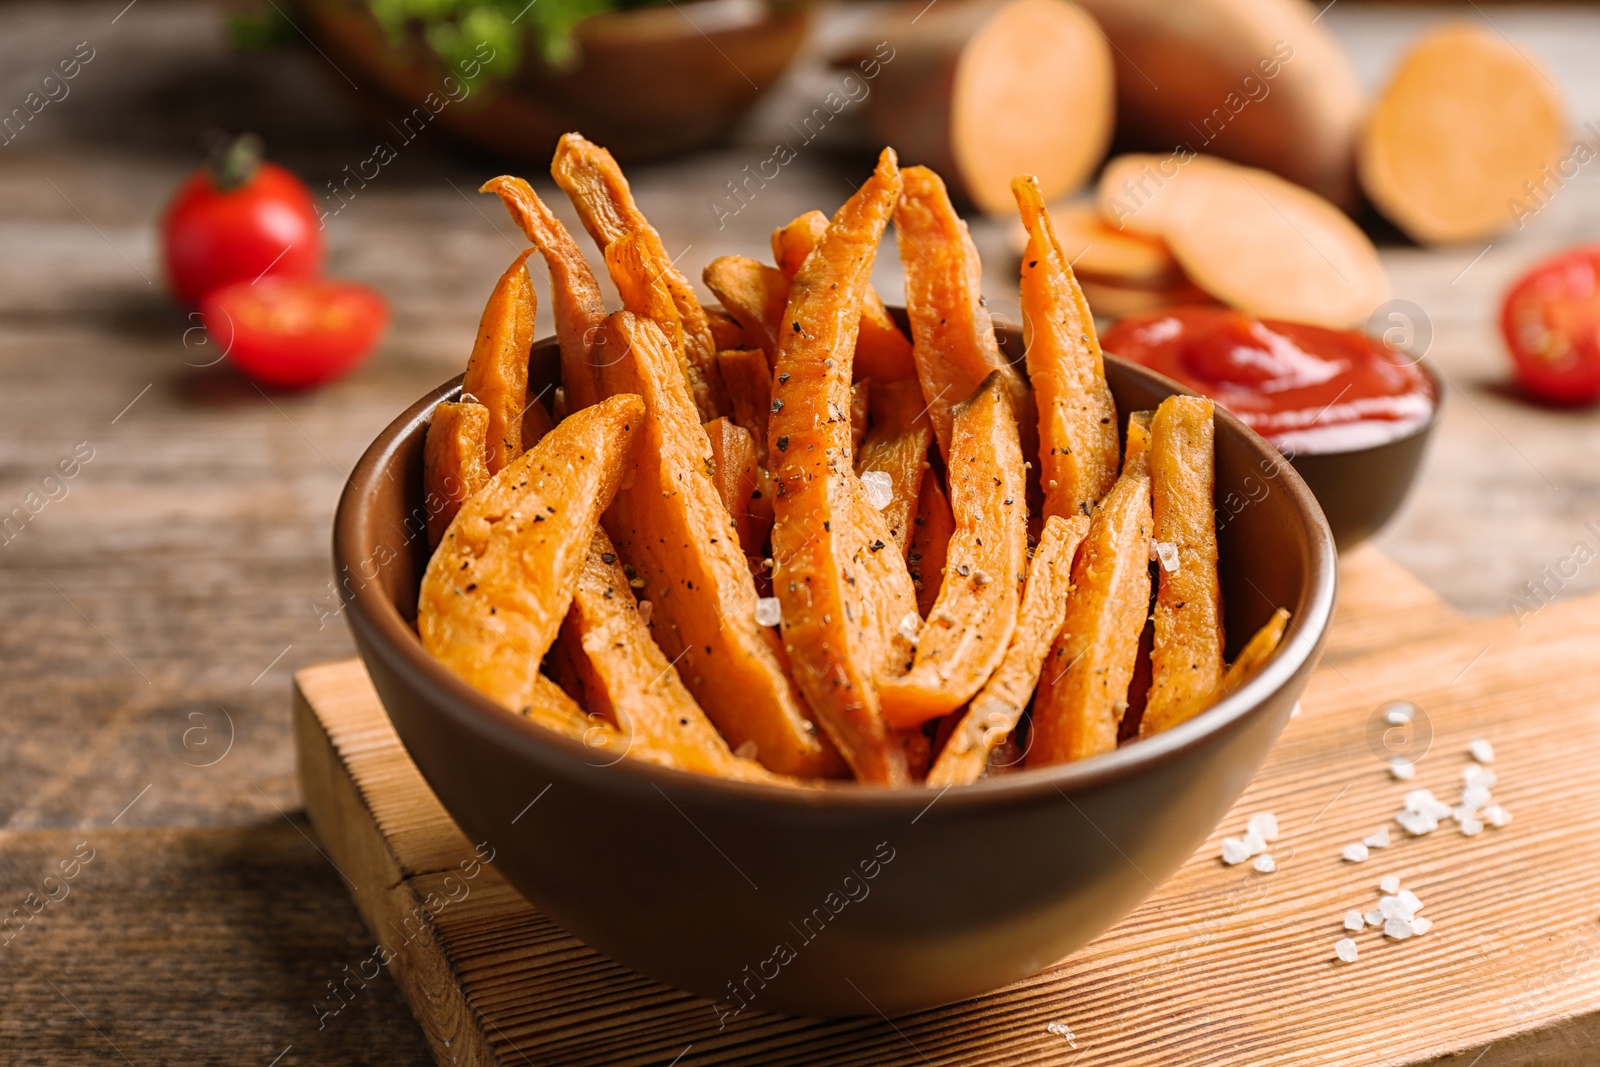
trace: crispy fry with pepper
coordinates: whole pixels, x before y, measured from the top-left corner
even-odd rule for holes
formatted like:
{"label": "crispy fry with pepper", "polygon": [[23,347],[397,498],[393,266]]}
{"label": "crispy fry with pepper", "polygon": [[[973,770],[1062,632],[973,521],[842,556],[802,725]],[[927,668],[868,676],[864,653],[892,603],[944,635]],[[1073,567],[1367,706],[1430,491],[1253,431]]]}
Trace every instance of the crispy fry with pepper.
{"label": "crispy fry with pepper", "polygon": [[[722,415],[726,400],[716,361],[716,347],[708,318],[687,278],[675,266],[656,231],[636,205],[629,184],[609,152],[575,133],[562,136],[552,163],[552,176],[573,202],[584,225],[602,252],[614,241],[634,233],[650,277],[659,280],[669,292],[681,325],[684,353],[691,375],[688,383],[701,423]],[[658,323],[669,337],[673,335],[668,323]]]}
{"label": "crispy fry with pepper", "polygon": [[487,408],[489,417],[485,463],[491,476],[522,454],[521,429],[527,389],[528,354],[533,338],[536,299],[525,261],[535,250],[531,248],[522,252],[500,278],[483,312],[462,383],[463,398],[470,397]]}
{"label": "crispy fry with pepper", "polygon": [[1118,432],[1116,408],[1104,375],[1103,360],[1090,310],[1054,231],[1035,178],[1021,175],[1011,183],[1029,236],[1021,272],[1021,308],[1031,328],[1025,359],[1035,396],[1038,419],[1040,474],[1046,516],[1079,514],[1100,501],[1117,478]]}
{"label": "crispy fry with pepper", "polygon": [[536,688],[542,679],[537,665],[554,640],[569,606],[593,528],[631,463],[635,436],[641,436],[645,407],[638,396],[620,395],[569,418],[532,449],[498,473],[462,507],[426,567],[419,598],[417,627],[426,650],[464,681],[507,709],[523,712],[537,704]]}
{"label": "crispy fry with pepper", "polygon": [[879,694],[885,719],[898,728],[910,728],[959,708],[982,687],[1002,661],[1015,627],[1027,564],[1026,481],[1016,419],[1001,375],[992,373],[973,397],[954,409],[948,480],[956,530],[950,540],[940,593],[918,636],[914,659],[908,672],[879,677]]}
{"label": "crispy fry with pepper", "polygon": [[928,450],[933,437],[918,383],[912,378],[897,381],[873,382],[869,398],[870,425],[856,455],[857,474],[864,477],[870,473],[887,478],[889,502],[880,508],[893,541],[903,554],[909,549],[911,531],[923,482],[928,466]]}
{"label": "crispy fry with pepper", "polygon": [[434,410],[425,438],[423,475],[430,547],[437,546],[462,505],[491,478],[485,462],[490,419],[488,410],[483,404],[442,402]]}
{"label": "crispy fry with pepper", "polygon": [[[880,649],[874,601],[858,584],[859,559],[867,549],[852,519],[864,491],[854,473],[850,426],[851,368],[862,300],[879,240],[902,189],[893,151],[885,150],[872,177],[839,209],[822,241],[793,280],[779,346],[768,432],[776,520],[772,536],[775,592],[782,605],[783,632],[792,672],[818,718],[861,781],[901,785],[908,780],[905,754],[883,720],[872,679]],[[883,558],[882,545],[872,556]]]}

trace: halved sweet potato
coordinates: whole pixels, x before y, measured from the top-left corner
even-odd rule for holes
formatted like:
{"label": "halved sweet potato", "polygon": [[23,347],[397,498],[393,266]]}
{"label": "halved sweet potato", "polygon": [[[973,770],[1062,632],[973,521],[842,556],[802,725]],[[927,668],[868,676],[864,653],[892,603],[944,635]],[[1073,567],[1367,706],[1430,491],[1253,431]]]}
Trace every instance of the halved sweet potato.
{"label": "halved sweet potato", "polygon": [[437,546],[463,504],[489,481],[490,475],[485,462],[490,421],[489,410],[482,404],[443,402],[436,406],[425,437],[423,479],[428,518],[427,527],[430,547]]}
{"label": "halved sweet potato", "polygon": [[1046,521],[1031,559],[1016,628],[1000,665],[960,717],[926,780],[931,787],[971,783],[983,775],[990,753],[1010,737],[1034,693],[1045,656],[1060,631],[1067,610],[1074,557],[1091,524],[1085,515],[1069,517],[1051,516]]}
{"label": "halved sweet potato", "polygon": [[1118,480],[1092,517],[1090,528],[1073,564],[1073,589],[1063,625],[1043,665],[1033,705],[1028,763],[1029,767],[1079,759],[1114,750],[1149,604],[1149,548],[1152,525],[1149,474],[1136,466]]}
{"label": "halved sweet potato", "polygon": [[756,762],[736,757],[682,682],[677,671],[658,646],[642,616],[617,553],[603,531],[596,530],[578,580],[569,621],[588,665],[586,689],[593,688],[625,738],[668,755],[682,769],[748,781],[783,781]]}
{"label": "halved sweet potato", "polygon": [[[1140,734],[1147,736],[1188,718],[1210,701],[1223,675],[1224,634],[1213,499],[1214,459],[1213,401],[1204,398],[1172,396],[1161,402],[1151,427],[1150,462],[1154,532],[1161,558],[1154,619],[1151,686],[1140,726]],[[1169,556],[1175,555],[1176,567],[1168,569]]]}
{"label": "halved sweet potato", "polygon": [[560,691],[539,673],[538,663],[554,641],[573,594],[593,528],[631,464],[635,437],[640,436],[646,407],[637,395],[619,395],[569,418],[531,450],[505,468],[463,506],[428,563],[420,590],[417,627],[425,648],[450,671],[494,701],[515,712],[531,708],[539,700],[534,688],[542,681]]}
{"label": "halved sweet potato", "polygon": [[949,501],[938,476],[930,472],[923,480],[919,493],[916,513],[907,554],[908,571],[913,580],[920,614],[925,617],[930,613],[939,594],[948,554],[949,542],[955,531],[955,522]]}
{"label": "halved sweet potato", "polygon": [[869,400],[870,427],[856,453],[856,469],[858,476],[876,471],[889,476],[890,501],[881,511],[891,536],[903,555],[909,550],[911,530],[925,474],[928,468],[928,452],[933,436],[918,382],[910,378],[896,381],[873,383]]}
{"label": "halved sweet potato", "polygon": [[718,495],[734,523],[739,542],[746,555],[761,558],[764,539],[755,536],[750,506],[753,495],[759,492],[760,484],[754,447],[749,431],[723,417],[706,424],[705,428],[711,447],[712,476]]}
{"label": "halved sweet potato", "polygon": [[[775,592],[782,604],[783,632],[792,673],[818,718],[861,781],[901,785],[908,780],[905,753],[884,722],[873,683],[878,651],[872,601],[857,585],[855,558],[863,546],[852,515],[863,491],[853,471],[850,431],[851,368],[862,303],[877,245],[903,188],[893,152],[885,149],[874,173],[837,212],[823,239],[793,280],[780,338],[769,425],[769,458],[776,494],[772,540]],[[874,559],[898,558],[898,553],[883,553],[880,547]]]}
{"label": "halved sweet potato", "polygon": [[480,192],[494,192],[530,241],[538,249],[546,262],[552,286],[553,313],[560,352],[563,384],[570,411],[587,407],[598,398],[590,348],[606,312],[603,296],[591,268],[568,231],[523,178],[502,175],[480,186]]}
{"label": "halved sweet potato", "polygon": [[486,462],[490,474],[497,473],[522,453],[521,426],[526,397],[529,351],[533,338],[536,299],[525,261],[534,249],[522,251],[500,278],[482,314],[473,350],[469,357],[462,385],[463,398],[470,397],[487,408],[489,416]]}
{"label": "halved sweet potato", "polygon": [[724,256],[713,260],[703,269],[703,280],[753,341],[767,354],[769,369],[775,358],[781,321],[788,298],[789,281],[776,269],[746,256]]}
{"label": "halved sweet potato", "polygon": [[954,408],[952,449],[948,476],[956,530],[951,539],[938,598],[919,633],[910,671],[879,676],[879,695],[885,719],[898,728],[910,728],[960,708],[983,686],[1003,659],[1017,621],[1018,607],[1027,565],[1026,479],[1016,419],[1002,377],[994,372],[970,400]]}
{"label": "halved sweet potato", "polygon": [[905,193],[893,216],[905,273],[906,306],[913,339],[913,353],[929,414],[942,454],[949,460],[951,439],[951,407],[971,396],[991,373],[999,371],[1020,419],[1028,408],[1028,386],[1001,353],[981,290],[981,263],[965,222],[956,213],[941,178],[928,168],[915,166],[904,169]]}
{"label": "halved sweet potato", "polygon": [[1031,329],[1025,357],[1037,407],[1040,471],[1045,516],[1081,514],[1101,500],[1116,479],[1118,455],[1117,410],[1104,376],[1103,360],[1090,309],[1053,229],[1036,181],[1028,174],[1014,179],[1013,188],[1029,238],[1021,271],[1021,308]]}
{"label": "halved sweet potato", "polygon": [[732,420],[751,433],[759,463],[766,466],[768,453],[767,428],[770,411],[772,373],[765,352],[760,349],[726,349],[719,352],[717,358],[728,393]]}
{"label": "halved sweet potato", "polygon": [[[876,290],[869,285],[865,294],[854,354],[853,374],[856,379],[870,379],[881,382],[916,378],[916,372],[911,343],[891,316]],[[773,231],[772,244],[775,261],[785,277],[792,279],[821,238],[830,221],[822,211],[812,211]]]}
{"label": "halved sweet potato", "polygon": [[668,288],[681,322],[684,352],[693,374],[689,386],[702,423],[720,415],[726,401],[715,358],[716,348],[708,318],[687,278],[675,266],[656,231],[636,205],[627,180],[608,151],[571,132],[561,137],[552,165],[552,176],[573,202],[584,225],[602,252],[613,242],[629,234],[636,234],[650,276],[658,279]]}
{"label": "halved sweet potato", "polygon": [[711,479],[711,446],[665,336],[654,323],[620,311],[607,319],[605,331],[617,361],[601,368],[600,387],[610,393],[636,392],[645,399],[646,415],[632,473],[604,520],[622,558],[633,568],[641,597],[653,602],[653,629],[658,644],[677,666],[685,684],[733,746],[754,743],[758,759],[771,770],[813,778],[838,773],[844,766],[807,714],[803,699],[783,670],[776,634],[755,621],[756,590],[737,533]]}

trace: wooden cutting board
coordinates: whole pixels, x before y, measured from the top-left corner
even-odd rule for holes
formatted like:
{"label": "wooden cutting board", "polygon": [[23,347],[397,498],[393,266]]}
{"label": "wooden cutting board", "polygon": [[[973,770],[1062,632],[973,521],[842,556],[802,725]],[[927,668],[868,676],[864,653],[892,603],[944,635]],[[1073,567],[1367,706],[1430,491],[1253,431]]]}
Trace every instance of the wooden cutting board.
{"label": "wooden cutting board", "polygon": [[[1600,763],[1600,596],[1549,606],[1524,619],[1465,620],[1408,575],[1369,548],[1343,560],[1341,602],[1325,655],[1302,704],[1248,793],[1204,847],[1126,921],[1060,964],[994,995],[916,1015],[819,1021],[744,1013],[722,1030],[711,1004],[621,969],[544,919],[476,856],[403,751],[358,661],[331,662],[299,673],[296,725],[301,780],[309,816],[380,947],[344,981],[353,994],[384,965],[406,995],[441,1064],[985,1064],[1134,1065],[1458,1064],[1462,1067],[1600,1063],[1600,851],[1591,786]],[[1411,839],[1391,821],[1408,789],[1422,786],[1455,803],[1469,741],[1482,736],[1495,745],[1495,799],[1514,815],[1511,824],[1467,838],[1449,821],[1429,836]],[[1392,873],[1421,897],[1434,928],[1424,936],[1389,942],[1374,929],[1355,934],[1361,957],[1344,965],[1333,954],[1346,911],[1377,908],[1379,878]],[[1374,709],[1399,697],[1417,703],[1431,724],[1432,742],[1410,783],[1389,774]],[[1275,812],[1282,830],[1271,875],[1219,863],[1220,842],[1260,811]],[[1342,848],[1388,824],[1395,843],[1360,864],[1341,860]],[[336,1012],[341,1002],[331,992],[318,1012]]]}

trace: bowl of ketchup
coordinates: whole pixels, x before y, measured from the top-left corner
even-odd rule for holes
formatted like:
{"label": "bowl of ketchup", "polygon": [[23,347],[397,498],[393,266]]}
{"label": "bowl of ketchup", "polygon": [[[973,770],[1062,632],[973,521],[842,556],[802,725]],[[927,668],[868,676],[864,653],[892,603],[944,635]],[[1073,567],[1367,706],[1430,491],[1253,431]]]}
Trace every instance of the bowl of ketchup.
{"label": "bowl of ketchup", "polygon": [[1214,306],[1174,307],[1119,320],[1101,339],[1104,350],[1147,366],[1192,391],[1211,397],[1281,451],[1309,485],[1323,509],[1341,551],[1373,535],[1394,516],[1412,486],[1439,411],[1442,389],[1436,374],[1417,359],[1365,333],[1256,318],[1240,311]]}

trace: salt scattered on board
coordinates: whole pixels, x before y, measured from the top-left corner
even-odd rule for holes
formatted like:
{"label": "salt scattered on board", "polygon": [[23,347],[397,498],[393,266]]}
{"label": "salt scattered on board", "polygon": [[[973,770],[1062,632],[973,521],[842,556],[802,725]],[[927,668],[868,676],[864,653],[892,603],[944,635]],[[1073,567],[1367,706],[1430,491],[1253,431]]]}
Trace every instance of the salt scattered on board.
{"label": "salt scattered on board", "polygon": [[1388,847],[1392,841],[1388,827],[1382,827],[1376,832],[1363,839],[1363,843],[1370,848],[1381,848]]}
{"label": "salt scattered on board", "polygon": [[1262,873],[1273,873],[1276,869],[1276,865],[1275,861],[1271,855],[1264,853],[1257,857],[1253,866],[1256,871]]}
{"label": "salt scattered on board", "polygon": [[1357,863],[1366,861],[1369,857],[1369,851],[1366,845],[1358,842],[1346,846],[1342,853],[1342,858],[1347,861]]}
{"label": "salt scattered on board", "polygon": [[1412,780],[1415,775],[1415,765],[1400,757],[1393,757],[1389,762],[1389,769],[1394,778],[1400,780]]}
{"label": "salt scattered on board", "polygon": [[1362,913],[1356,910],[1351,910],[1346,912],[1343,924],[1345,929],[1351,931],[1359,931],[1365,928],[1366,923]]}
{"label": "salt scattered on board", "polygon": [[1258,834],[1265,842],[1274,842],[1278,840],[1280,835],[1278,821],[1273,813],[1257,813],[1250,818],[1247,829]]}
{"label": "salt scattered on board", "polygon": [[1252,854],[1244,842],[1236,838],[1225,837],[1222,843],[1221,857],[1224,863],[1230,865],[1236,865],[1250,859]]}
{"label": "salt scattered on board", "polygon": [[1342,938],[1335,942],[1335,951],[1338,958],[1345,963],[1354,962],[1358,957],[1359,951],[1355,942],[1349,938]]}
{"label": "salt scattered on board", "polygon": [[1480,737],[1471,741],[1469,745],[1469,753],[1474,761],[1480,764],[1489,764],[1494,762],[1495,756],[1493,745],[1487,740]]}
{"label": "salt scattered on board", "polygon": [[1380,891],[1385,894],[1395,894],[1399,892],[1401,887],[1401,881],[1398,876],[1392,875],[1386,875],[1380,880],[1379,885]]}

